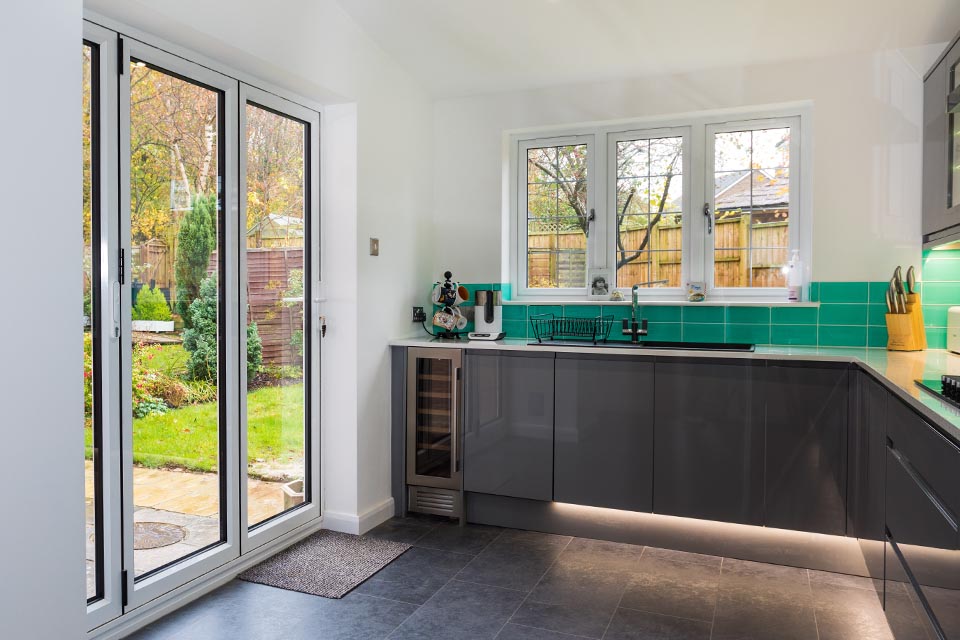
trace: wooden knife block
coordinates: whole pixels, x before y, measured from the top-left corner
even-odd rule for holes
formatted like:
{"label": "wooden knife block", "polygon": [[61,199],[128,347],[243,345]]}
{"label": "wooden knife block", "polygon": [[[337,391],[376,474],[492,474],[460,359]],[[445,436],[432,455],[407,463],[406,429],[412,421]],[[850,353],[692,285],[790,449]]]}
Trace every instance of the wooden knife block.
{"label": "wooden knife block", "polygon": [[885,314],[888,337],[887,349],[891,351],[915,351],[927,349],[927,345],[919,296],[915,294],[907,294],[906,299],[906,305],[907,313],[901,314]]}

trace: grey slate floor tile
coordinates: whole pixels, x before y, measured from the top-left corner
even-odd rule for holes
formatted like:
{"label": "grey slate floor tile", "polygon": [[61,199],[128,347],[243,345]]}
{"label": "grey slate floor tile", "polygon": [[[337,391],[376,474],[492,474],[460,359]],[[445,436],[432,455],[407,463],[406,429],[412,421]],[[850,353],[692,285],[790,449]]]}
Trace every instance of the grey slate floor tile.
{"label": "grey slate floor tile", "polygon": [[577,638],[584,638],[584,636],[577,636],[566,633],[562,633],[534,627],[524,626],[511,622],[506,624],[496,637],[496,640],[574,640]]}
{"label": "grey slate floor tile", "polygon": [[720,565],[713,566],[669,561],[645,555],[640,562],[640,571],[631,578],[621,600],[621,607],[677,617],[712,622],[718,598],[720,577]]}
{"label": "grey slate floor tile", "polygon": [[445,638],[457,639],[468,638],[479,640],[496,636],[523,600],[523,592],[453,580],[446,585],[425,604],[418,609],[389,636],[393,640]]}
{"label": "grey slate floor tile", "polygon": [[544,603],[526,599],[510,620],[514,623],[590,638],[598,639],[602,637],[616,608],[587,605]]}
{"label": "grey slate floor tile", "polygon": [[420,605],[429,599],[472,560],[472,556],[433,549],[413,547],[356,588],[353,592]]}
{"label": "grey slate floor tile", "polygon": [[473,525],[462,528],[447,519],[418,516],[388,521],[368,535],[411,543],[415,546],[339,601],[235,580],[130,636],[133,640],[344,640],[434,638],[521,640],[620,639],[812,640],[892,640],[888,619],[900,638],[933,639],[906,588],[887,593],[888,613],[884,616],[874,581],[865,578],[640,546]]}
{"label": "grey slate floor tile", "polygon": [[570,539],[545,534],[521,535],[505,532],[488,546],[457,574],[457,579],[467,581],[529,592],[540,580],[568,544]]}
{"label": "grey slate floor tile", "polygon": [[604,640],[710,640],[711,634],[711,623],[707,621],[698,621],[620,608],[615,614],[604,636]]}
{"label": "grey slate floor tile", "polygon": [[416,541],[415,546],[471,555],[477,555],[502,533],[502,529],[495,527],[490,527],[479,525],[468,525],[461,527],[454,523],[442,523],[435,527],[420,539]]}

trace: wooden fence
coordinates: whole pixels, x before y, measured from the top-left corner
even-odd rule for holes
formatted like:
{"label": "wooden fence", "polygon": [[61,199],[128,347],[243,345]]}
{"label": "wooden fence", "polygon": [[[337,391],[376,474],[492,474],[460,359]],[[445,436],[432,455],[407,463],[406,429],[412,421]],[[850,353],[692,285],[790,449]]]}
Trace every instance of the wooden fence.
{"label": "wooden fence", "polygon": [[[714,262],[715,282],[717,287],[739,287],[750,286],[752,272],[753,287],[783,287],[786,283],[780,268],[789,260],[788,222],[750,223],[750,216],[739,216],[717,221],[714,230],[716,248]],[[528,237],[528,281],[534,286],[583,287],[586,280],[585,236],[580,231],[561,231],[560,233],[546,232],[541,234],[531,233]],[[682,231],[679,225],[659,224],[654,230],[648,246],[641,256],[620,268],[617,280],[624,285],[661,280],[667,280],[663,287],[682,287],[681,264]],[[638,247],[647,233],[644,228],[624,232],[625,248]],[[752,250],[752,265],[748,258]]]}
{"label": "wooden fence", "polygon": [[[303,270],[303,248],[288,248],[284,249],[247,249],[247,281],[246,290],[249,308],[247,322],[256,322],[263,347],[263,360],[265,364],[302,366],[302,357],[292,343],[295,332],[303,328],[303,302],[285,303],[283,297],[288,285],[290,273],[295,270]],[[217,252],[213,252],[207,272],[212,274],[217,268]]]}

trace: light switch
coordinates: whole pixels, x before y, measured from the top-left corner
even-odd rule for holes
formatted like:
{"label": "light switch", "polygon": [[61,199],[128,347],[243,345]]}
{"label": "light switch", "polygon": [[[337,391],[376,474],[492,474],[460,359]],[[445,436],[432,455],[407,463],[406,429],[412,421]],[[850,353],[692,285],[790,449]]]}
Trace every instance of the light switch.
{"label": "light switch", "polygon": [[370,247],[369,252],[371,256],[379,256],[379,239],[371,237],[370,240]]}

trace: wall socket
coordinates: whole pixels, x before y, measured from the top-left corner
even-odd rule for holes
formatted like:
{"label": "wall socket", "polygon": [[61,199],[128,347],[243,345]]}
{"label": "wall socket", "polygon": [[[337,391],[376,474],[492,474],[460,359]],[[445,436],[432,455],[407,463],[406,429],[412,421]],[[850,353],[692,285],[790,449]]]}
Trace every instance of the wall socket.
{"label": "wall socket", "polygon": [[413,307],[412,320],[414,322],[425,322],[427,318],[423,307]]}
{"label": "wall socket", "polygon": [[369,254],[372,256],[379,256],[379,252],[380,248],[379,239],[371,237],[369,240],[370,247],[369,248]]}

